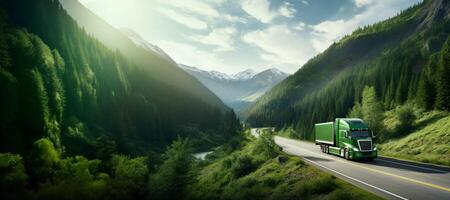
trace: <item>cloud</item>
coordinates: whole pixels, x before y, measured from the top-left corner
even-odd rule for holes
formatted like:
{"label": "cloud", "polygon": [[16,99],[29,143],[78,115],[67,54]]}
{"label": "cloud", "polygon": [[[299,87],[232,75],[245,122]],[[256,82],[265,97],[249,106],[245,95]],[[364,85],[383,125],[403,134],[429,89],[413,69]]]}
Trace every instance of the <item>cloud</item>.
{"label": "cloud", "polygon": [[374,2],[373,0],[354,0],[355,6],[357,7],[361,7],[366,6]]}
{"label": "cloud", "polygon": [[306,5],[309,5],[309,2],[305,0],[302,0],[301,2]]}
{"label": "cloud", "polygon": [[232,27],[226,27],[222,28],[219,28],[215,29],[207,35],[193,35],[188,38],[206,45],[211,45],[216,46],[219,48],[215,50],[217,51],[229,51],[234,49],[234,47],[233,46],[235,42],[234,37],[237,33],[237,32],[236,28]]}
{"label": "cloud", "polygon": [[[356,0],[355,5],[366,6],[365,10],[359,14],[356,15],[351,18],[346,20],[342,19],[336,20],[328,20],[312,26],[310,27],[313,29],[311,41],[315,49],[320,52],[327,48],[331,44],[340,40],[344,36],[350,34],[359,27],[381,21],[395,15],[400,10],[405,7],[403,5],[411,4],[410,0],[395,0],[397,1],[381,0],[374,1],[368,0]],[[418,2],[421,0],[416,0],[414,1]]]}
{"label": "cloud", "polygon": [[224,13],[223,18],[226,20],[230,22],[237,22],[245,24],[249,23],[248,22],[248,20],[242,17],[234,16],[229,14],[225,14]]}
{"label": "cloud", "polygon": [[292,28],[296,30],[301,31],[305,30],[306,26],[307,25],[303,22],[299,22],[298,24],[293,26]]}
{"label": "cloud", "polygon": [[208,51],[205,51],[195,46],[186,43],[182,43],[169,41],[160,41],[155,43],[161,48],[172,58],[177,62],[180,62],[189,66],[206,67],[210,69],[218,67],[226,68],[222,59],[215,54]]}
{"label": "cloud", "polygon": [[271,7],[270,2],[267,0],[244,0],[241,5],[242,9],[248,14],[254,18],[262,22],[263,23],[269,23],[275,18],[279,16],[283,16],[289,18],[293,18],[296,12],[297,12],[295,8],[291,7],[293,5],[288,2],[283,2],[281,6],[276,10],[272,10]]}
{"label": "cloud", "polygon": [[208,27],[207,23],[195,17],[188,15],[176,12],[170,9],[160,8],[158,8],[157,11],[162,14],[179,23],[180,24],[192,29],[203,30],[207,29]]}
{"label": "cloud", "polygon": [[250,32],[244,35],[242,39],[245,42],[260,48],[264,52],[261,54],[261,58],[274,63],[283,63],[298,66],[305,63],[307,59],[314,55],[315,53],[309,41],[300,35],[293,31],[285,25],[273,25],[264,30],[258,30]]}
{"label": "cloud", "polygon": [[269,22],[278,15],[278,13],[271,10],[270,7],[270,2],[267,0],[244,0],[241,5],[243,10],[250,15],[260,21],[264,23],[268,23]]}
{"label": "cloud", "polygon": [[181,1],[177,0],[157,0],[160,5],[164,5],[178,10],[178,11],[182,11],[186,13],[195,14],[203,16],[212,17],[219,17],[220,15],[218,11],[212,6],[211,5],[200,0],[185,0]]}
{"label": "cloud", "polygon": [[292,6],[289,2],[284,2],[280,7],[278,11],[279,11],[280,15],[284,16],[288,18],[293,18],[295,14],[297,11]]}

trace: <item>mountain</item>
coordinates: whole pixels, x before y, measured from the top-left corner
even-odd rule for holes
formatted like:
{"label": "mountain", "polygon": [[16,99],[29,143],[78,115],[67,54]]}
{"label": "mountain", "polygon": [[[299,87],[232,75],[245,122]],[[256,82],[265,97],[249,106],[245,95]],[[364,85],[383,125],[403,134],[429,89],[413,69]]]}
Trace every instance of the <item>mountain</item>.
{"label": "mountain", "polygon": [[[37,141],[43,141],[48,146],[55,146],[59,154],[67,156],[83,155],[89,158],[103,159],[105,154],[120,153],[131,155],[142,155],[154,151],[160,151],[177,138],[192,138],[191,142],[199,149],[219,145],[226,141],[237,132],[239,124],[233,112],[218,98],[198,81],[182,70],[167,56],[153,46],[140,47],[136,45],[121,32],[111,27],[82,7],[77,7],[77,12],[85,13],[83,20],[74,20],[59,2],[54,0],[11,0],[0,2],[0,90],[1,94],[0,133],[0,151],[29,155]],[[100,30],[108,32],[107,36],[97,37]],[[91,26],[80,26],[80,22],[90,22]],[[77,5],[74,0],[71,5]]]}
{"label": "mountain", "polygon": [[132,42],[138,46],[143,48],[148,51],[153,53],[153,52],[158,54],[162,57],[167,59],[168,60],[172,60],[169,55],[168,55],[160,48],[159,47],[148,42],[144,39],[137,33],[134,30],[126,28],[123,28],[119,30],[128,37]]}
{"label": "mountain", "polygon": [[246,69],[248,70],[245,70],[234,75],[232,76],[236,79],[244,80],[249,79],[253,77],[257,74],[257,72],[251,69]]}
{"label": "mountain", "polygon": [[258,73],[251,69],[245,70],[241,72],[231,75],[215,71],[207,71],[196,68],[180,64],[179,66],[188,73],[195,77],[219,97],[224,102],[238,113],[243,110],[267,91],[284,79],[289,75],[275,68],[269,69]]}
{"label": "mountain", "polygon": [[212,93],[198,81],[194,78],[178,68],[177,64],[163,51],[158,47],[147,42],[132,30],[126,29],[119,30],[113,27],[97,16],[84,6],[77,0],[59,0],[62,6],[73,19],[87,32],[108,47],[112,49],[117,49],[126,56],[133,60],[138,66],[148,71],[149,76],[158,81],[171,87],[176,88],[187,95],[198,99],[214,106],[218,106],[222,110],[229,109]]}
{"label": "mountain", "polygon": [[263,96],[245,112],[246,121],[256,127],[263,126],[292,127],[296,130],[295,137],[307,139],[313,139],[313,124],[331,120],[337,117],[345,117],[352,107],[361,103],[362,90],[367,86],[373,86],[375,91],[385,110],[393,109],[397,106],[405,104],[412,104],[427,109],[439,108],[439,90],[446,91],[439,85],[448,85],[445,76],[439,80],[440,74],[439,65],[443,68],[448,67],[444,65],[445,51],[443,47],[450,33],[450,2],[443,0],[427,0],[401,12],[396,16],[381,22],[355,30],[352,34],[344,37],[338,42],[333,44],[321,54],[311,59],[294,74],[283,81]]}

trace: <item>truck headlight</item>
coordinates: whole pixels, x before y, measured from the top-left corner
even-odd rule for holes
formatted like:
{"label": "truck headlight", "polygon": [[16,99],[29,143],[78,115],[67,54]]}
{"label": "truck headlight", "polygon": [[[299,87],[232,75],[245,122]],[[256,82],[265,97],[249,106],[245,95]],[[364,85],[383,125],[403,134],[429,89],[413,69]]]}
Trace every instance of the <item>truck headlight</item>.
{"label": "truck headlight", "polygon": [[359,151],[359,149],[354,147],[353,148],[352,147],[353,151]]}
{"label": "truck headlight", "polygon": [[373,150],[376,151],[377,149],[376,145],[375,147],[374,145]]}

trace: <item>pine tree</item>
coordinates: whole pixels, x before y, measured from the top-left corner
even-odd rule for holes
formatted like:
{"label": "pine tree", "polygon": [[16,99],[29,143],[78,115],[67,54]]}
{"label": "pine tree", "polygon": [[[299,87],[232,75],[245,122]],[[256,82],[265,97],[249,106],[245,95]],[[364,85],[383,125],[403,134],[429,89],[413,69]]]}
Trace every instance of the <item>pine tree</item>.
{"label": "pine tree", "polygon": [[424,72],[421,77],[419,81],[419,85],[418,85],[416,101],[417,105],[423,108],[428,110],[432,109],[433,105],[434,105],[435,91],[434,85],[431,82],[426,74]]}
{"label": "pine tree", "polygon": [[448,37],[441,50],[441,51],[438,64],[437,75],[437,91],[436,106],[438,109],[445,110],[450,110],[450,37]]}
{"label": "pine tree", "polygon": [[378,132],[382,131],[383,109],[382,105],[378,100],[377,96],[376,95],[375,88],[370,86],[366,86],[363,91],[362,98],[361,112],[364,120],[366,121],[371,129]]}
{"label": "pine tree", "polygon": [[358,101],[350,111],[347,116],[353,118],[363,118],[361,107],[361,105]]}

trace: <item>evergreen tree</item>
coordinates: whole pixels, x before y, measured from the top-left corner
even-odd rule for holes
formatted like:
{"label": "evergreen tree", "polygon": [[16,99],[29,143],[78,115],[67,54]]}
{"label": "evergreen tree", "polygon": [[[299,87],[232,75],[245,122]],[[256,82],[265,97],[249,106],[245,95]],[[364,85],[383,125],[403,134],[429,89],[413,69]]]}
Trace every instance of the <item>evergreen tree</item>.
{"label": "evergreen tree", "polygon": [[366,86],[363,91],[362,98],[361,112],[364,120],[366,121],[371,129],[378,132],[382,132],[383,128],[383,108],[376,95],[375,88],[370,86]]}
{"label": "evergreen tree", "polygon": [[436,106],[438,109],[445,110],[450,110],[450,37],[448,37],[441,50],[438,64],[437,75],[437,89]]}
{"label": "evergreen tree", "polygon": [[348,115],[346,116],[353,118],[363,118],[361,105],[358,101],[350,111]]}
{"label": "evergreen tree", "polygon": [[433,108],[435,97],[435,88],[434,86],[425,73],[423,73],[419,81],[419,85],[418,85],[416,101],[417,105],[428,110]]}

